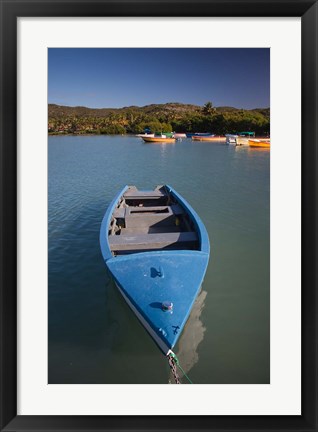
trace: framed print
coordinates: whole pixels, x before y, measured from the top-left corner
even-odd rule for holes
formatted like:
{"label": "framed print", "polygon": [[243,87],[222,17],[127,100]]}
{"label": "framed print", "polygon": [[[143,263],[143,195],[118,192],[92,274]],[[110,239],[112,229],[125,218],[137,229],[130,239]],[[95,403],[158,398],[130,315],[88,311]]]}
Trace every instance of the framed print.
{"label": "framed print", "polygon": [[244,1],[171,2],[19,2],[1,1],[1,305],[1,430],[202,430],[317,430],[316,280],[317,2],[296,0],[280,2]]}

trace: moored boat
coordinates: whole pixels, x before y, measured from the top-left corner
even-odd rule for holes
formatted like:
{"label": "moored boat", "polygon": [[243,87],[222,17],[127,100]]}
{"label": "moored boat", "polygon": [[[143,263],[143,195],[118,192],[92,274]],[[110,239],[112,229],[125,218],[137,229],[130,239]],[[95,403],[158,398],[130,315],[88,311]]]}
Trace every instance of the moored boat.
{"label": "moored boat", "polygon": [[249,145],[248,142],[249,139],[255,138],[255,132],[251,132],[250,131],[246,132],[240,132],[239,131],[238,136],[236,139],[236,145]]}
{"label": "moored boat", "polygon": [[187,137],[185,133],[173,133],[173,136],[176,138],[185,138]]}
{"label": "moored boat", "polygon": [[192,140],[195,141],[203,141],[220,142],[224,142],[226,141],[226,137],[224,136],[218,136],[212,135],[210,136],[192,136]]}
{"label": "moored boat", "polygon": [[241,146],[248,145],[249,138],[247,137],[238,136],[236,139],[236,145]]}
{"label": "moored boat", "polygon": [[148,133],[150,134],[144,133],[146,134],[137,134],[136,137],[144,138],[145,137],[154,137],[155,134]]}
{"label": "moored boat", "polygon": [[205,132],[203,133],[197,132],[193,133],[186,133],[187,138],[192,138],[192,136],[210,136],[212,135],[211,132]]}
{"label": "moored boat", "polygon": [[134,186],[126,186],[117,194],[105,213],[100,232],[100,246],[105,263],[123,297],[137,317],[164,354],[169,354],[180,336],[201,286],[208,265],[210,246],[207,232],[198,215],[187,202],[170,186],[158,186],[154,191],[140,191]]}
{"label": "moored boat", "polygon": [[150,137],[143,136],[142,139],[146,142],[157,142],[170,143],[174,143],[176,140],[176,138],[172,137],[167,137],[164,135],[160,136],[156,136]]}
{"label": "moored boat", "polygon": [[150,128],[146,127],[145,129],[144,127],[144,133],[137,134],[134,136],[138,137],[142,137],[140,138],[147,137],[152,137],[156,134],[152,133],[152,132]]}
{"label": "moored boat", "polygon": [[145,142],[157,142],[172,143],[176,141],[176,138],[174,137],[172,132],[156,132],[153,137],[145,136],[142,137]]}
{"label": "moored boat", "polygon": [[236,141],[238,137],[238,135],[231,134],[227,134],[225,135],[226,139],[226,143],[229,144],[236,144]]}
{"label": "moored boat", "polygon": [[255,148],[270,148],[270,139],[268,138],[264,138],[266,139],[255,139],[251,140],[251,138],[248,142],[249,146]]}

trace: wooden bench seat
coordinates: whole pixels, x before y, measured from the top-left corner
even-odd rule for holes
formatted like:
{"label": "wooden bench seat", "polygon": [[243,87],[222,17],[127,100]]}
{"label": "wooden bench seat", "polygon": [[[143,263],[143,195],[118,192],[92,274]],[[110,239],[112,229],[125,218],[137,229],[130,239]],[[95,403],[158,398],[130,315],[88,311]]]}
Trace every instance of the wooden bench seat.
{"label": "wooden bench seat", "polygon": [[109,236],[109,243],[112,251],[117,251],[141,250],[162,249],[177,244],[190,244],[195,242],[198,240],[197,236],[195,232],[169,232],[171,233],[153,234],[147,234],[125,235],[113,235]]}
{"label": "wooden bench seat", "polygon": [[133,199],[150,199],[167,197],[167,195],[159,190],[149,191],[139,191],[135,189],[131,189],[126,191],[123,196],[124,198]]}
{"label": "wooden bench seat", "polygon": [[[142,214],[142,216],[152,215],[159,214],[173,214],[177,216],[183,214],[184,212],[181,206],[177,204],[173,204],[170,206],[157,206],[133,207],[119,208],[115,209],[114,214],[113,214],[116,219],[120,218],[133,217],[138,217]],[[168,210],[164,213],[165,208]],[[138,212],[139,216],[135,216]]]}
{"label": "wooden bench seat", "polygon": [[157,213],[157,214],[166,212],[168,215],[168,213],[172,213],[176,215],[180,215],[184,213],[183,209],[182,208],[179,204],[171,204],[173,205],[159,206],[152,206],[132,207],[127,207],[127,212],[130,216],[131,215],[135,212],[142,213],[142,212],[149,213],[153,212],[154,214]]}

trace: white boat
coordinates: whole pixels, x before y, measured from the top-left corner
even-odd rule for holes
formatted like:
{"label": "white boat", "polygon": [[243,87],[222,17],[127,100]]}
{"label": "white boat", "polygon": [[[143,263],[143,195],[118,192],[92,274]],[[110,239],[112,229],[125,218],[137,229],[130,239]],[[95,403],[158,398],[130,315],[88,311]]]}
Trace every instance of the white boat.
{"label": "white boat", "polygon": [[186,134],[184,133],[175,133],[173,134],[175,138],[187,138]]}
{"label": "white boat", "polygon": [[145,136],[142,138],[145,142],[158,142],[171,143],[175,143],[176,139],[175,137],[170,136],[170,137],[164,134],[155,134],[153,137]]}
{"label": "white boat", "polygon": [[225,135],[226,139],[226,144],[236,144],[236,140],[238,137],[238,135],[228,134]]}
{"label": "white boat", "polygon": [[138,137],[142,137],[140,138],[147,137],[154,137],[154,134],[138,134],[134,136]]}
{"label": "white boat", "polygon": [[249,145],[248,143],[249,137],[239,136],[236,139],[236,145],[244,145],[248,146]]}
{"label": "white boat", "polygon": [[238,136],[236,139],[236,145],[244,145],[248,146],[250,144],[248,143],[249,139],[251,139],[255,138],[255,132],[251,132],[250,131],[246,132],[240,132],[239,131]]}

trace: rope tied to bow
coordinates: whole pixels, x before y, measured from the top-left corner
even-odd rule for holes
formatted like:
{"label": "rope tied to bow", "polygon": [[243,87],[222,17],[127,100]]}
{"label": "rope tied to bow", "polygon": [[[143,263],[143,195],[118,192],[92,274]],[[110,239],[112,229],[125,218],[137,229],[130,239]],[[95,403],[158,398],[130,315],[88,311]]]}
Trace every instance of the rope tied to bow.
{"label": "rope tied to bow", "polygon": [[173,373],[174,379],[176,384],[181,384],[181,382],[180,378],[178,374],[177,368],[179,368],[182,372],[189,382],[189,383],[193,384],[193,383],[188,376],[181,366],[179,360],[175,354],[172,351],[167,355],[168,359],[169,365],[171,369],[172,375]]}

